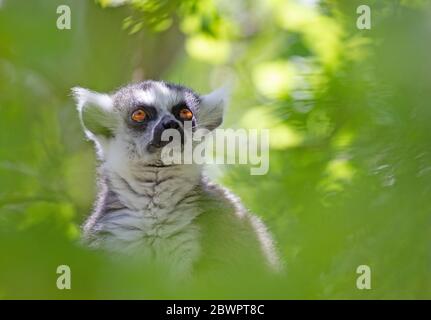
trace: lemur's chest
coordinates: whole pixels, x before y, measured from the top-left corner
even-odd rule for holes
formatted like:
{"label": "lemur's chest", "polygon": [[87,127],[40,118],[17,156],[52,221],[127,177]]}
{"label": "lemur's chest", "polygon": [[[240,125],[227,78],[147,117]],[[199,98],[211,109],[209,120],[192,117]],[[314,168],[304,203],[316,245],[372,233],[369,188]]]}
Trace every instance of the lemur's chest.
{"label": "lemur's chest", "polygon": [[135,175],[131,178],[113,174],[110,178],[111,184],[105,198],[101,214],[94,223],[93,230],[97,233],[105,235],[99,244],[109,250],[146,256],[159,261],[168,261],[190,266],[192,262],[196,260],[200,251],[200,230],[195,220],[201,213],[199,206],[199,195],[191,181],[178,178],[173,174],[146,176]]}
{"label": "lemur's chest", "polygon": [[109,231],[109,236],[105,238],[104,246],[111,250],[120,252],[143,255],[158,259],[168,257],[173,258],[181,252],[198,253],[200,244],[200,231],[198,225],[193,221],[197,214],[197,210],[190,210],[189,215],[184,215],[188,212],[177,213],[171,211],[170,215],[163,218],[151,215],[151,213],[136,212],[127,210],[119,210],[118,212],[110,214],[110,218],[105,220],[99,227],[104,231]]}
{"label": "lemur's chest", "polygon": [[194,264],[199,258],[201,251],[201,235],[199,227],[192,219],[199,214],[195,209],[188,212],[173,212],[161,219],[156,216],[151,215],[154,211],[150,211],[146,213],[126,210],[120,210],[117,212],[112,212],[109,219],[104,219],[106,220],[97,227],[103,232],[109,232],[109,236],[103,238],[99,244],[107,250],[129,255],[142,257],[148,261],[161,264],[162,266],[172,267],[174,271],[186,274],[190,273]]}

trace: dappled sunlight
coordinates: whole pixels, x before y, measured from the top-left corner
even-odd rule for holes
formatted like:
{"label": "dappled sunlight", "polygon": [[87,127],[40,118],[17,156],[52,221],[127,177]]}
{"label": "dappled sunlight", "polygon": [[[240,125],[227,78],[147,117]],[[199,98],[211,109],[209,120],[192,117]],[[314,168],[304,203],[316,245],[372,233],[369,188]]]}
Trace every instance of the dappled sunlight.
{"label": "dappled sunlight", "polygon": [[268,108],[262,106],[253,108],[246,113],[241,120],[241,125],[246,128],[255,129],[269,129],[270,137],[270,147],[276,149],[284,149],[300,145],[303,140],[303,135],[292,128],[287,124],[280,121]]}
{"label": "dappled sunlight", "polygon": [[340,55],[342,48],[342,30],[335,20],[324,15],[319,12],[319,7],[302,4],[294,0],[273,0],[274,11],[278,24],[284,29],[291,32],[296,32],[302,35],[310,49],[313,50],[320,62],[326,67],[332,69],[336,68],[339,62]]}
{"label": "dappled sunlight", "polygon": [[[260,0],[254,1],[204,0],[108,0],[68,2],[72,13],[72,26],[69,31],[56,28],[56,7],[64,4],[59,0],[44,1],[41,5],[23,1],[0,0],[0,243],[0,298],[146,298],[279,298],[426,299],[431,297],[430,230],[431,161],[430,126],[431,41],[429,1],[371,1],[371,28],[358,28],[358,1],[332,0]],[[230,93],[221,128],[269,133],[268,167],[263,175],[251,175],[252,163],[240,164],[238,159],[250,155],[249,149],[233,148],[235,155],[225,156],[226,146],[213,146],[209,153],[216,159],[236,163],[208,166],[206,173],[239,196],[244,206],[263,220],[273,234],[280,252],[288,267],[278,278],[260,273],[251,265],[245,268],[198,274],[190,283],[179,285],[167,279],[164,267],[122,256],[118,259],[82,246],[80,227],[91,211],[99,187],[96,178],[98,160],[82,129],[70,89],[78,85],[107,94],[124,84],[148,79],[163,80],[193,88],[197,101],[217,87],[225,87]],[[72,263],[77,284],[71,292],[58,291],[53,280],[56,265]],[[377,276],[371,291],[356,288],[356,267],[369,264]],[[253,136],[255,147],[266,142]],[[223,112],[219,111],[216,121],[221,121]],[[238,137],[239,147],[247,144]]]}
{"label": "dappled sunlight", "polygon": [[330,161],[327,166],[327,172],[330,180],[337,180],[341,181],[350,182],[353,177],[354,173],[354,170],[352,166],[347,159],[335,159],[331,161]]}
{"label": "dappled sunlight", "polygon": [[283,61],[273,61],[271,62],[263,63],[255,67],[255,69],[253,72],[253,79],[256,86],[258,90],[269,97],[274,98],[281,98],[286,96],[293,90],[295,83],[294,79],[295,75],[295,68],[291,63]]}
{"label": "dappled sunlight", "polygon": [[209,36],[201,35],[197,35],[188,39],[186,43],[186,49],[190,56],[196,59],[202,60],[206,62],[217,64],[225,63],[229,57],[230,51],[230,46],[229,42],[224,41],[213,38]]}

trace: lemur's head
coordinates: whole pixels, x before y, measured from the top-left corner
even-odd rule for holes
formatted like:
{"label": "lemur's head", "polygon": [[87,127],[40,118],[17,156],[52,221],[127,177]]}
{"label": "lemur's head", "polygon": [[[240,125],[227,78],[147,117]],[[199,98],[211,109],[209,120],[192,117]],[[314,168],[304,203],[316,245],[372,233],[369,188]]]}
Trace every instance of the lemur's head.
{"label": "lemur's head", "polygon": [[87,137],[95,142],[101,158],[107,160],[111,157],[133,160],[137,160],[156,165],[160,163],[161,148],[170,141],[161,141],[162,133],[168,129],[176,129],[182,135],[185,122],[189,121],[193,128],[203,128],[212,130],[220,125],[223,119],[223,113],[226,100],[225,90],[219,89],[207,95],[200,96],[191,89],[181,86],[159,81],[145,81],[140,83],[128,85],[111,94],[104,94],[77,87],[72,89],[76,100],[81,120]]}

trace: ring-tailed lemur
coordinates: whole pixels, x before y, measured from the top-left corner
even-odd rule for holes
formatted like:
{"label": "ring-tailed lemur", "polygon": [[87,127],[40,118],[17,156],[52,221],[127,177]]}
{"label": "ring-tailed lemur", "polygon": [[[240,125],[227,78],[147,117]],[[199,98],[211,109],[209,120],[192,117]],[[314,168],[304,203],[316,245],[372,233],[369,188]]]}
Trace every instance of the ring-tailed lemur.
{"label": "ring-tailed lemur", "polygon": [[166,128],[182,129],[184,119],[192,120],[195,127],[204,127],[211,130],[221,125],[226,98],[225,90],[217,90],[207,95],[199,96],[189,88],[160,81],[145,81],[126,86],[111,94],[101,94],[81,88],[72,88],[86,136],[94,141],[100,162],[99,175],[99,196],[93,212],[84,225],[84,239],[92,246],[109,250],[141,255],[169,265],[177,272],[189,274],[205,260],[206,265],[240,263],[247,259],[248,263],[264,265],[269,268],[278,269],[279,261],[271,238],[261,220],[245,210],[237,197],[226,190],[208,181],[202,174],[202,166],[194,164],[186,165],[165,165],[160,160],[163,143],[159,137]]}

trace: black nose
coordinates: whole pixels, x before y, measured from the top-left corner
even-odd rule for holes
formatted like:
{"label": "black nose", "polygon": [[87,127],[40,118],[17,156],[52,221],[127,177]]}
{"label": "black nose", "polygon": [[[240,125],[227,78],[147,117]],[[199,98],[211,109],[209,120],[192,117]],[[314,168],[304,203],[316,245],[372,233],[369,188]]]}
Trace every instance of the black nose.
{"label": "black nose", "polygon": [[162,123],[164,129],[176,129],[180,128],[179,123],[177,121],[173,120],[167,120],[163,122],[163,125]]}
{"label": "black nose", "polygon": [[169,141],[162,141],[161,138],[162,134],[164,130],[171,129],[178,130],[180,131],[181,139],[181,143],[183,143],[183,136],[184,134],[182,129],[179,123],[170,116],[165,116],[154,128],[153,132],[153,136],[151,141],[148,145],[148,149],[150,152],[154,152],[158,149],[163,147],[173,140],[171,136]]}

